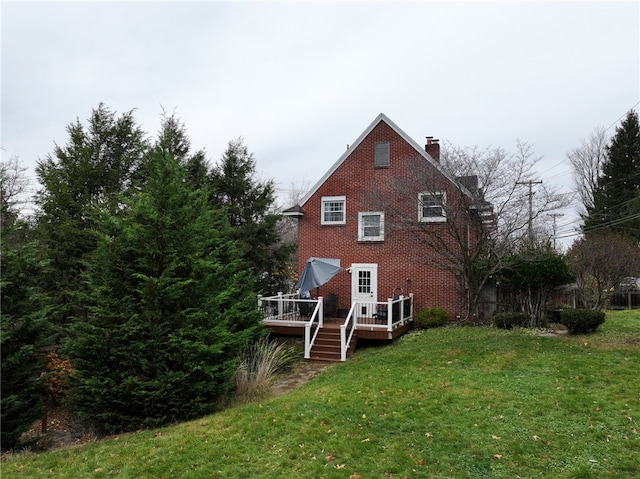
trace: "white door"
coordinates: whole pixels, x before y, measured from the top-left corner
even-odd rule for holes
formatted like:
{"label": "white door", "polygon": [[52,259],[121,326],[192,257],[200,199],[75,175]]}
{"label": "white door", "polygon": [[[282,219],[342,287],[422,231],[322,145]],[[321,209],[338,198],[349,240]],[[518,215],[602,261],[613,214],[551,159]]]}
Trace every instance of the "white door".
{"label": "white door", "polygon": [[358,305],[356,313],[358,317],[371,317],[377,310],[375,303],[377,300],[377,278],[378,264],[352,264],[351,268],[352,278],[352,302],[366,301],[367,303]]}

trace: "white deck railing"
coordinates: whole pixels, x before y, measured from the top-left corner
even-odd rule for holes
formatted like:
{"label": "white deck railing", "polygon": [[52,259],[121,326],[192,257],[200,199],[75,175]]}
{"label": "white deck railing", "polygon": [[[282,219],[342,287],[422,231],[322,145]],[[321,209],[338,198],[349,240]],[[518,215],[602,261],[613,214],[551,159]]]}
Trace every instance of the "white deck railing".
{"label": "white deck railing", "polygon": [[323,296],[316,299],[307,299],[301,298],[296,294],[288,294],[278,293],[278,295],[269,297],[259,297],[258,304],[259,308],[264,314],[264,318],[263,322],[269,325],[276,325],[300,327],[304,327],[305,346],[304,355],[305,359],[310,358],[311,349],[319,331],[322,328],[324,316],[323,311]]}
{"label": "white deck railing", "polygon": [[396,299],[389,298],[386,302],[360,301],[354,301],[344,323],[340,326],[341,334],[341,360],[345,361],[350,344],[354,331],[363,329],[373,331],[377,330],[391,332],[395,329],[404,325],[413,320],[413,295],[412,293],[407,297],[401,296]]}
{"label": "white deck railing", "polygon": [[348,350],[350,346],[353,335],[356,328],[356,317],[354,313],[355,308],[357,303],[354,301],[350,310],[344,323],[340,326],[341,348],[341,361],[346,361]]}
{"label": "white deck railing", "polygon": [[[351,341],[356,330],[363,330],[392,332],[397,328],[403,326],[407,323],[413,321],[413,293],[407,297],[401,296],[396,299],[389,298],[386,302],[362,301],[353,302],[345,320],[340,327],[341,351],[341,360],[345,362]],[[277,325],[304,328],[305,347],[304,357],[308,359],[319,330],[323,327],[324,314],[323,309],[323,298],[311,299],[302,299],[296,294],[288,294],[278,293],[278,295],[269,297],[259,297],[258,304],[260,309],[264,314],[264,323],[273,326]]]}

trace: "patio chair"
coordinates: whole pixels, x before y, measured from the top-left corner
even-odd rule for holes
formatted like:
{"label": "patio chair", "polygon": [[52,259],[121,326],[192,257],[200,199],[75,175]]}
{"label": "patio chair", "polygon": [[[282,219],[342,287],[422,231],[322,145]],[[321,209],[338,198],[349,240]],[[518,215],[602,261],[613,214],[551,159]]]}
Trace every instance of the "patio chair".
{"label": "patio chair", "polygon": [[338,318],[338,296],[334,293],[330,293],[327,297],[324,303],[324,313],[326,317]]}
{"label": "patio chair", "polygon": [[[377,307],[377,312],[372,315],[373,319],[377,322],[386,323],[388,319],[388,307],[386,305]],[[398,321],[400,313],[400,303],[396,303],[392,305],[393,319]],[[394,301],[398,300],[403,293],[403,289],[400,287],[394,288],[393,294],[391,299]]]}
{"label": "patio chair", "polygon": [[298,302],[300,317],[302,317],[309,318],[313,311],[313,309],[314,303],[306,302],[300,302],[299,304]]}

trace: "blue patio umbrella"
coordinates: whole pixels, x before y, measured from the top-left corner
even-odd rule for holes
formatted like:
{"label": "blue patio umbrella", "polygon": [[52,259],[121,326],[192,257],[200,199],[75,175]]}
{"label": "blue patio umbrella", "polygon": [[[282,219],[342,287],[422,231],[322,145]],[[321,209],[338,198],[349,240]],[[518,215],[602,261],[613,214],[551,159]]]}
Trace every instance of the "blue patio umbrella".
{"label": "blue patio umbrella", "polygon": [[301,294],[308,293],[312,288],[316,288],[326,283],[338,273],[344,269],[340,265],[340,260],[332,258],[317,258],[313,257],[308,259],[304,268],[296,285],[296,289],[300,290]]}

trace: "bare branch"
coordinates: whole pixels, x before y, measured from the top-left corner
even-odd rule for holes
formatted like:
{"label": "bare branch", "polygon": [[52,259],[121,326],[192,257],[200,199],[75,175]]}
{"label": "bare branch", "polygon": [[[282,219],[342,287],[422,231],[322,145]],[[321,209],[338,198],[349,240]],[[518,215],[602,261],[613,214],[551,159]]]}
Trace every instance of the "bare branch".
{"label": "bare branch", "polygon": [[25,174],[27,170],[18,156],[12,155],[8,160],[0,162],[0,209],[2,216],[2,226],[8,225],[19,216],[20,212],[19,203],[19,197],[25,194],[29,185],[29,181]]}
{"label": "bare branch", "polygon": [[606,157],[606,147],[609,141],[604,129],[600,128],[596,128],[590,135],[587,140],[583,140],[581,145],[568,153],[567,157],[572,167],[574,174],[574,183],[577,194],[581,202],[581,208],[579,212],[583,217],[589,209],[593,209],[594,205],[594,192],[597,186],[598,179],[602,174],[602,170]]}

